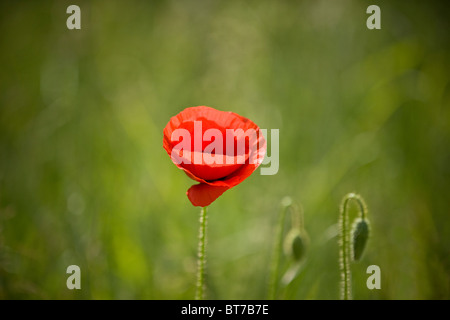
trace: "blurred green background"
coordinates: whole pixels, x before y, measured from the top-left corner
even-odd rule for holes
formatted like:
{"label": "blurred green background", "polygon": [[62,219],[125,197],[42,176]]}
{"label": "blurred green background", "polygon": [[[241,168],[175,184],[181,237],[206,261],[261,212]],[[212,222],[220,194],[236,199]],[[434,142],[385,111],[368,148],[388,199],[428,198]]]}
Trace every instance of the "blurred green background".
{"label": "blurred green background", "polygon": [[[172,163],[162,146],[162,130],[171,117],[189,106],[206,105],[247,116],[262,128],[280,130],[280,166],[278,174],[264,177],[259,170],[238,186],[228,191],[209,207],[207,297],[211,299],[266,299],[272,249],[281,198],[289,196],[304,207],[306,228],[311,240],[307,257],[300,274],[277,294],[280,299],[339,299],[338,245],[335,235],[339,204],[346,192],[359,192],[368,203],[372,232],[363,260],[352,266],[354,299],[450,299],[450,221],[449,217],[450,159],[450,76],[449,11],[444,2],[382,1],[252,1],[1,1],[0,14],[0,299],[193,299],[195,290],[196,256],[199,208],[192,206],[184,193],[194,183]],[[381,290],[366,289],[366,268],[373,263],[381,267]],[[66,267],[75,264],[81,267],[81,290],[66,289]],[[367,5],[376,3],[381,9],[381,30],[366,29]],[[67,7],[72,3],[81,7],[81,30],[66,29]]]}

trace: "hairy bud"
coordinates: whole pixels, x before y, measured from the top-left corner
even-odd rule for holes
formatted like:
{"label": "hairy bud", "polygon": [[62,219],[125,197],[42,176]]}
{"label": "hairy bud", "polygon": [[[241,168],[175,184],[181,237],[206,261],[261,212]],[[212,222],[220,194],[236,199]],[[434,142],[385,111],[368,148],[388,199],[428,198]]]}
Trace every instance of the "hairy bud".
{"label": "hairy bud", "polygon": [[358,261],[362,257],[367,241],[369,237],[369,232],[370,230],[368,221],[365,219],[357,218],[353,224],[352,229],[352,257],[353,261]]}
{"label": "hairy bud", "polygon": [[307,248],[309,243],[309,239],[305,231],[302,231],[296,228],[292,228],[287,234],[284,242],[284,251],[286,255],[291,257],[297,262],[302,261],[305,256]]}

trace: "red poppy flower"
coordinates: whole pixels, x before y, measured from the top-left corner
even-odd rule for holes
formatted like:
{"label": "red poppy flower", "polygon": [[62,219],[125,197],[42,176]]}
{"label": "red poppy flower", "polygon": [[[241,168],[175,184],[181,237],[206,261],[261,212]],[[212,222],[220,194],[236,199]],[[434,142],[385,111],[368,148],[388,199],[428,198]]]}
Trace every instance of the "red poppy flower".
{"label": "red poppy flower", "polygon": [[189,107],[171,118],[164,130],[163,146],[175,164],[191,178],[200,184],[193,185],[187,192],[187,196],[193,205],[204,207],[209,205],[227,190],[242,182],[262,163],[266,150],[266,142],[258,126],[251,121],[235,113],[220,111],[205,106]]}

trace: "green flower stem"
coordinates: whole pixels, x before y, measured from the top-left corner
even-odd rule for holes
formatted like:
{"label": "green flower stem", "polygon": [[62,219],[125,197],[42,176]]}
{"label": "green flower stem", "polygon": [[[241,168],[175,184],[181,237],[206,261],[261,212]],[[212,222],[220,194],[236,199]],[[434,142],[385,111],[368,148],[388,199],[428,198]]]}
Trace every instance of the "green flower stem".
{"label": "green flower stem", "polygon": [[292,220],[292,227],[300,230],[304,230],[304,216],[303,207],[302,205],[298,205],[295,203],[294,202],[291,206],[291,208],[292,216],[291,214]]}
{"label": "green flower stem", "polygon": [[205,267],[206,261],[205,255],[206,247],[206,239],[207,217],[207,212],[206,207],[201,208],[200,217],[199,240],[198,246],[197,267],[197,282],[195,300],[203,300],[204,298]]}
{"label": "green flower stem", "polygon": [[291,221],[292,227],[297,228],[300,230],[303,230],[303,211],[296,206],[289,197],[283,199],[279,217],[277,223],[277,227],[275,240],[273,250],[271,264],[270,274],[268,295],[268,299],[272,300],[276,299],[277,292],[278,286],[278,279],[279,275],[280,263],[282,253],[284,229],[287,210],[291,210]]}
{"label": "green flower stem", "polygon": [[348,221],[348,216],[347,205],[350,198],[345,197],[343,204],[341,208],[340,217],[340,257],[341,279],[341,297],[343,300],[347,300],[351,299],[351,278],[349,258],[349,244]]}
{"label": "green flower stem", "polygon": [[352,199],[358,203],[360,209],[359,211],[360,217],[363,221],[365,218],[367,209],[363,199],[360,196],[353,193],[348,193],[344,198],[340,210],[339,228],[340,232],[340,239],[339,243],[340,249],[340,260],[341,282],[341,299],[346,300],[352,300],[352,295],[350,261],[350,254],[351,248],[350,249],[349,229],[348,204]]}
{"label": "green flower stem", "polygon": [[274,300],[276,296],[279,270],[281,252],[282,250],[282,246],[284,226],[284,222],[286,213],[288,206],[286,206],[281,210],[278,221],[275,241],[273,249],[271,265],[269,286],[268,299]]}

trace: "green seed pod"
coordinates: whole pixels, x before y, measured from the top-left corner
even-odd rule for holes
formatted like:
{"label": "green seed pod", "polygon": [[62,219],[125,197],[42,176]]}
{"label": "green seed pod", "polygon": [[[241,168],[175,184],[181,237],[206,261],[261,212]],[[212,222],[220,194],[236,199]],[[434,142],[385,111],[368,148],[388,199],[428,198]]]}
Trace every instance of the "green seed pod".
{"label": "green seed pod", "polygon": [[359,261],[363,254],[367,241],[369,237],[369,222],[365,219],[357,218],[354,222],[352,228],[352,257],[353,261]]}
{"label": "green seed pod", "polygon": [[285,238],[284,245],[284,251],[286,255],[293,258],[297,262],[301,261],[305,256],[307,248],[309,243],[309,239],[305,231],[302,231],[296,228],[292,228],[288,233]]}

